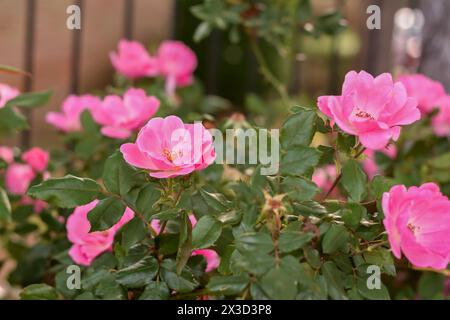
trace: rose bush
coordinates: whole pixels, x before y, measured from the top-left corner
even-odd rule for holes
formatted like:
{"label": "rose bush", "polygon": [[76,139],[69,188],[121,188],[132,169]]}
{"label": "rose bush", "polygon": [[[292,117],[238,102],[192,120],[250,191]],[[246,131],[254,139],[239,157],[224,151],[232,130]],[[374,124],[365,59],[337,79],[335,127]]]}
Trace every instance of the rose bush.
{"label": "rose bush", "polygon": [[[21,293],[23,299],[357,299],[445,298],[450,258],[450,191],[449,104],[440,84],[421,75],[403,76],[395,80],[389,73],[375,76],[363,71],[347,73],[340,96],[320,96],[315,104],[299,107],[294,97],[290,97],[261,59],[258,42],[261,38],[276,47],[282,45],[286,33],[268,29],[251,29],[268,22],[256,13],[262,8],[225,5],[220,1],[207,1],[192,10],[203,22],[195,36],[200,41],[212,28],[244,28],[266,77],[289,114],[281,126],[279,172],[270,176],[260,175],[263,165],[221,164],[216,162],[219,152],[209,129],[257,128],[254,114],[231,113],[227,100],[204,95],[194,73],[198,58],[181,42],[165,41],[152,53],[135,41],[122,40],[109,58],[120,77],[101,96],[85,95],[67,97],[59,112],[47,113],[47,122],[60,132],[66,148],[49,152],[35,147],[28,150],[0,147],[3,182],[0,205],[0,235],[5,248],[17,265],[9,277],[10,283],[24,287]],[[8,93],[0,110],[0,127],[7,134],[27,128],[20,109],[42,105],[48,97],[47,92],[21,94],[6,86]],[[313,17],[317,32],[331,32],[340,26],[329,26],[336,16]],[[367,285],[374,265],[382,274],[380,288],[372,289]],[[73,279],[70,267],[79,266],[81,285],[73,289],[68,285]],[[217,26],[215,16],[225,21],[225,26]],[[2,121],[1,113],[10,121]]]}

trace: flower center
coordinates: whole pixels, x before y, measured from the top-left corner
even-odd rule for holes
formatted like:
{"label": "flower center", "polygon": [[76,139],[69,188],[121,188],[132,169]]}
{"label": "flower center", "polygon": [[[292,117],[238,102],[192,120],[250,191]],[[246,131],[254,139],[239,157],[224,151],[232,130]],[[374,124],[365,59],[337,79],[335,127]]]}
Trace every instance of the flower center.
{"label": "flower center", "polygon": [[365,111],[358,108],[357,109],[355,115],[357,117],[361,118],[374,120],[374,117],[369,113]]}
{"label": "flower center", "polygon": [[407,226],[410,231],[415,235],[416,235],[419,230],[420,232],[420,227],[416,226],[411,223],[408,223]]}
{"label": "flower center", "polygon": [[181,150],[177,151],[172,151],[167,148],[164,148],[163,153],[164,156],[168,161],[173,162],[175,159],[180,158],[183,156],[183,152]]}

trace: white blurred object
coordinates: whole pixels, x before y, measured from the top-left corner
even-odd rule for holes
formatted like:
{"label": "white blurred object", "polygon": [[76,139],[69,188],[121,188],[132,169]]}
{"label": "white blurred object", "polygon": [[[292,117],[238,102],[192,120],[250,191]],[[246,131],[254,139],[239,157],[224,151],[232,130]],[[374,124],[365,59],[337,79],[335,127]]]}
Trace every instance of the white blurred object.
{"label": "white blurred object", "polygon": [[422,52],[422,44],[424,21],[424,15],[420,9],[402,8],[396,12],[394,19],[394,26],[392,44],[394,74],[405,73],[412,73],[417,72],[419,65]]}

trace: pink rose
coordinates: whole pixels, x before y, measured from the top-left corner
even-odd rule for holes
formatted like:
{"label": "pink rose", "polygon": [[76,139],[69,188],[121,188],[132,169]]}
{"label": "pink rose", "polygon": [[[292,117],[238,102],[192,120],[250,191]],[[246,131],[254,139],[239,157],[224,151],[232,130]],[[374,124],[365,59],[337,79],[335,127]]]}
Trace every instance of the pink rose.
{"label": "pink rose", "polygon": [[440,82],[435,81],[421,74],[414,74],[410,75],[404,75],[399,77],[398,80],[405,86],[408,96],[413,97],[417,100],[419,109],[423,114],[428,113],[438,106],[438,101],[441,97],[445,95],[445,90],[443,86]]}
{"label": "pink rose", "polygon": [[5,182],[7,189],[11,194],[22,195],[26,193],[28,189],[30,184],[36,175],[31,166],[24,164],[14,163],[9,165],[6,171],[5,178]]}
{"label": "pink rose", "polygon": [[19,90],[15,88],[5,84],[0,83],[0,108],[4,107],[8,101],[14,98],[20,94]]}
{"label": "pink rose", "polygon": [[69,132],[80,131],[81,129],[80,115],[85,109],[96,110],[100,106],[101,101],[98,97],[90,95],[83,95],[79,96],[71,95],[64,100],[62,107],[62,113],[53,112],[49,112],[46,116],[46,120],[48,123],[65,132]]}
{"label": "pink rose", "polygon": [[66,228],[68,240],[73,244],[69,252],[70,257],[78,264],[82,265],[89,266],[95,258],[104,252],[112,250],[115,233],[125,224],[133,218],[134,213],[131,209],[127,208],[119,222],[109,229],[104,231],[93,232],[89,232],[91,227],[87,215],[97,204],[99,200],[95,200],[85,205],[77,207],[67,220]]}
{"label": "pink rose", "polygon": [[168,178],[188,174],[196,170],[202,170],[211,164],[215,158],[215,153],[212,136],[204,127],[201,123],[189,124],[184,124],[181,119],[175,116],[169,116],[165,118],[153,118],[142,128],[137,137],[136,143],[131,143],[123,144],[120,149],[126,161],[131,165],[140,168],[149,170],[150,176],[157,178]]}
{"label": "pink rose", "polygon": [[106,96],[98,109],[93,110],[93,116],[96,122],[104,127],[102,127],[101,131],[104,135],[112,138],[123,139],[127,138],[131,135],[133,130],[140,129],[145,122],[157,112],[160,104],[159,100],[153,96],[147,96],[144,90],[131,88],[127,90],[122,99],[120,96],[112,95]]}
{"label": "pink rose", "polygon": [[397,140],[400,134],[401,128],[400,126],[410,124],[420,119],[420,113],[415,99],[407,96],[404,86],[399,82],[393,83],[391,75],[387,73],[382,74],[375,78],[363,71],[359,73],[352,71],[346,75],[342,90],[342,95],[338,96],[323,96],[319,97],[318,102],[319,109],[333,121],[345,132],[349,134],[358,136],[360,141],[363,146],[369,149],[378,150],[383,149],[388,143],[390,139]]}
{"label": "pink rose", "polygon": [[22,154],[22,160],[32,167],[35,171],[40,172],[42,172],[47,168],[49,160],[49,153],[38,147],[35,147]]}
{"label": "pink rose", "polygon": [[1,159],[8,164],[13,162],[14,158],[14,152],[12,148],[4,146],[0,147],[0,159]]}
{"label": "pink rose", "polygon": [[118,52],[110,52],[110,58],[112,63],[117,72],[128,78],[133,79],[146,76],[155,76],[158,72],[157,59],[150,56],[148,52],[143,45],[136,41],[130,41],[123,39],[118,43]]}
{"label": "pink rose", "polygon": [[[363,166],[364,170],[370,179],[371,179],[376,175],[381,173],[375,160],[375,152],[372,150],[368,150],[363,151],[366,156],[366,157],[363,161]],[[397,150],[395,146],[396,145],[389,145],[385,148],[380,150],[379,151],[387,156],[392,159],[394,159],[397,155]]]}
{"label": "pink rose", "polygon": [[446,137],[450,137],[450,96],[444,96],[438,101],[439,105],[439,110],[438,114],[433,117],[432,122],[433,130],[437,136]]}
{"label": "pink rose", "polygon": [[193,74],[197,66],[197,59],[195,53],[183,43],[179,41],[164,41],[160,46],[157,53],[159,72],[166,80],[166,91],[169,96],[173,96],[176,88],[186,86],[191,84],[193,80]]}
{"label": "pink rose", "polygon": [[413,265],[419,267],[430,267],[436,269],[442,269],[446,268],[450,260],[450,202],[448,198],[441,194],[438,186],[433,183],[426,183],[419,187],[411,187],[408,189],[402,185],[395,186],[388,192],[383,194],[382,205],[385,217],[383,222],[386,229],[393,254],[398,258],[401,258],[401,251]]}

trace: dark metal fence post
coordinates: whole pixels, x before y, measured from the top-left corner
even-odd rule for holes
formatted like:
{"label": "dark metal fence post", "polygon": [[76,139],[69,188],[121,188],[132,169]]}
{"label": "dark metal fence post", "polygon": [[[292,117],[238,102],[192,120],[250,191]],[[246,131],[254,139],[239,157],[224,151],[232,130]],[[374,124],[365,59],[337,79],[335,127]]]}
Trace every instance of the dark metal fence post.
{"label": "dark metal fence post", "polygon": [[126,39],[132,39],[133,37],[133,30],[134,10],[134,0],[125,0],[124,5],[124,29],[123,34]]}
{"label": "dark metal fence post", "polygon": [[80,90],[80,74],[81,56],[82,34],[82,28],[84,16],[83,7],[83,0],[75,0],[74,3],[76,5],[80,8],[81,15],[81,25],[80,29],[76,29],[72,30],[73,34],[72,39],[72,46],[70,76],[70,94],[78,94]]}
{"label": "dark metal fence post", "polygon": [[[24,60],[24,70],[33,75],[33,65],[34,47],[35,37],[34,33],[35,25],[35,18],[36,14],[35,5],[35,0],[27,0],[26,9],[25,33]],[[25,115],[30,126],[28,130],[22,131],[20,139],[20,144],[22,148],[29,148],[31,143],[32,117],[32,110],[26,110]],[[24,76],[23,92],[28,92],[32,90],[33,82],[32,77]]]}

